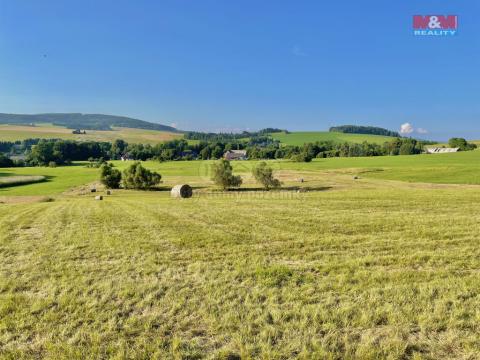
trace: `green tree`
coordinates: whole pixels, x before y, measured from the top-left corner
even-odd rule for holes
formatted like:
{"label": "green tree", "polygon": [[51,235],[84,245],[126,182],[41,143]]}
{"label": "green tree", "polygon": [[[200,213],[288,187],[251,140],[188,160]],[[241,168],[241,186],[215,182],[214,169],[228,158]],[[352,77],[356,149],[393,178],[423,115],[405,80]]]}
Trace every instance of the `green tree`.
{"label": "green tree", "polygon": [[468,143],[465,138],[452,138],[450,139],[449,140],[449,146],[453,148],[458,148],[462,151],[467,151],[472,150],[476,148],[476,145],[472,143]]}
{"label": "green tree", "polygon": [[114,168],[113,164],[109,163],[104,163],[101,167],[101,171],[100,180],[103,185],[107,188],[112,189],[116,189],[120,187],[121,178],[122,178],[121,172],[117,169]]}
{"label": "green tree", "polygon": [[160,183],[161,179],[161,175],[155,172],[153,172],[143,167],[140,162],[135,162],[126,169],[124,171],[122,177],[122,184],[125,189],[136,189],[147,190]]}
{"label": "green tree", "polygon": [[224,159],[222,159],[212,165],[212,179],[216,185],[220,186],[225,190],[231,187],[238,187],[242,185],[242,180],[240,176],[233,175],[233,170],[231,165],[229,161]]}
{"label": "green tree", "polygon": [[54,144],[53,142],[41,139],[37,145],[33,146],[31,151],[28,157],[28,161],[34,165],[44,166],[48,165],[50,161],[55,161],[53,146]]}
{"label": "green tree", "polygon": [[212,158],[216,159],[220,159],[223,155],[223,151],[221,147],[217,145],[213,150],[211,154]]}
{"label": "green tree", "polygon": [[268,190],[272,188],[278,188],[281,186],[281,182],[273,177],[273,172],[272,168],[268,166],[266,162],[260,162],[257,166],[253,168],[252,173],[254,177],[258,183],[262,184],[265,189]]}
{"label": "green tree", "polygon": [[310,162],[312,159],[309,154],[305,152],[303,152],[296,154],[292,155],[291,160],[297,162]]}
{"label": "green tree", "polygon": [[399,153],[401,155],[410,155],[415,154],[415,146],[413,143],[409,142],[406,142],[400,146]]}
{"label": "green tree", "polygon": [[120,158],[124,153],[128,145],[124,140],[120,139],[116,139],[113,143],[111,147],[111,157],[114,159],[120,159]]}

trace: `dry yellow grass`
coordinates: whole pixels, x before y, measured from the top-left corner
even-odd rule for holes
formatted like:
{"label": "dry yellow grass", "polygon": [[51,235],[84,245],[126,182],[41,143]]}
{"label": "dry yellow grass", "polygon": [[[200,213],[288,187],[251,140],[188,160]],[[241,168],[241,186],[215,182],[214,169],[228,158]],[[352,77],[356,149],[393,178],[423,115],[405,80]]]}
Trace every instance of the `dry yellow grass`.
{"label": "dry yellow grass", "polygon": [[72,134],[72,129],[56,126],[49,124],[40,124],[32,126],[4,125],[0,124],[0,141],[10,141],[21,140],[29,138],[43,138],[48,139],[55,138],[68,139],[80,141],[90,140],[111,142],[117,139],[122,139],[130,143],[135,143],[154,144],[165,141],[183,137],[182,134],[152,130],[124,128],[116,127],[111,131],[87,130],[85,135],[77,134]]}

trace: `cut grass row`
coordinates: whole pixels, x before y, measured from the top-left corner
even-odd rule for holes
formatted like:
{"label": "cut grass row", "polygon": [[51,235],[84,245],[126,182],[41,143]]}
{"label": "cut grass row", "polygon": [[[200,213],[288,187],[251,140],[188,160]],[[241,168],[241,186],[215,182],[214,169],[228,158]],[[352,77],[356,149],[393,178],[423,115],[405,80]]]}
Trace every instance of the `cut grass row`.
{"label": "cut grass row", "polygon": [[6,177],[0,177],[0,188],[4,187],[8,187],[22,185],[32,184],[42,182],[46,180],[46,176],[10,176]]}

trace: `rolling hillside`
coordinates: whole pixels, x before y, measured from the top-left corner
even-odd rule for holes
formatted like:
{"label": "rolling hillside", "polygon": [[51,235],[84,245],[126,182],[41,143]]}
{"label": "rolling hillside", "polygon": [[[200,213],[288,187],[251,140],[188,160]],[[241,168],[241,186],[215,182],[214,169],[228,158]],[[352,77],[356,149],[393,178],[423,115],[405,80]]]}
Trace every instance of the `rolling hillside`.
{"label": "rolling hillside", "polygon": [[271,133],[272,137],[287,145],[293,145],[300,146],[306,143],[320,141],[349,142],[360,143],[365,141],[377,143],[381,144],[388,141],[392,141],[393,137],[375,135],[342,133],[336,132],[323,132],[295,132],[287,134],[288,133]]}
{"label": "rolling hillside", "polygon": [[61,126],[71,129],[109,130],[115,127],[120,127],[161,131],[174,132],[179,131],[173,127],[122,116],[99,114],[63,113],[29,114],[10,114],[0,113],[0,124],[19,125],[26,125],[40,123],[50,123],[54,125]]}
{"label": "rolling hillside", "polygon": [[159,142],[170,140],[177,138],[182,138],[184,135],[178,132],[164,131],[118,127],[112,127],[112,130],[86,130],[86,134],[73,134],[71,129],[61,126],[43,123],[39,123],[34,126],[20,125],[12,125],[0,124],[0,141],[12,141],[21,140],[29,138],[60,139],[67,139],[81,141],[91,140],[112,142],[116,139],[122,139],[130,143],[134,143],[155,144]]}

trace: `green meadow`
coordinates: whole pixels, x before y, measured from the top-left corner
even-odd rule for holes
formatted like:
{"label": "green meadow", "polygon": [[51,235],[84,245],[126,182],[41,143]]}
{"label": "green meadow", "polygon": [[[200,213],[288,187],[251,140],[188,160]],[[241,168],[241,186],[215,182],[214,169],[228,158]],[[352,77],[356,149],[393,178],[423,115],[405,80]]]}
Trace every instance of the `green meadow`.
{"label": "green meadow", "polygon": [[[240,190],[221,192],[209,181],[211,161],[145,162],[146,167],[162,173],[163,182],[156,191],[115,190],[108,196],[98,182],[98,169],[86,168],[82,162],[69,167],[0,169],[0,179],[15,176],[46,176],[45,182],[0,188],[0,358],[18,359],[322,359],[477,359],[480,347],[480,246],[480,151],[450,154],[363,158],[316,159],[310,163],[269,161],[283,185],[283,190],[263,192],[249,174],[256,161],[232,162],[235,172],[243,176],[244,184]],[[168,190],[180,182],[195,186],[192,199],[171,199]],[[104,201],[94,201],[91,186],[104,196]],[[115,166],[123,170],[130,162],[115,161]]]}
{"label": "green meadow", "polygon": [[348,142],[357,143],[368,142],[382,144],[389,141],[392,141],[393,137],[363,134],[353,134],[336,132],[318,131],[316,132],[303,132],[281,133],[271,133],[272,137],[287,145],[292,145],[301,146],[306,143],[311,143],[319,141]]}

